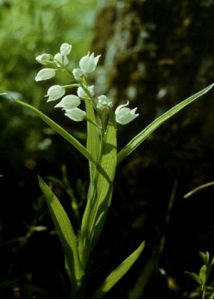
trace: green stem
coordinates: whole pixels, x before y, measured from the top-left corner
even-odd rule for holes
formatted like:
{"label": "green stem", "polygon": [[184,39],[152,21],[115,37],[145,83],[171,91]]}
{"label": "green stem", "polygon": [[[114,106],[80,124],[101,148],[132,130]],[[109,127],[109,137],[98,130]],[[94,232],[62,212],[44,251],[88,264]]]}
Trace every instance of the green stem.
{"label": "green stem", "polygon": [[205,299],[206,297],[206,285],[203,285],[202,288],[202,299]]}
{"label": "green stem", "polygon": [[92,104],[95,111],[98,112],[97,108],[96,107],[96,102],[95,98],[91,95],[88,89],[88,86],[86,81],[84,82],[80,82],[80,85],[88,97],[90,101],[91,99],[91,104]]}

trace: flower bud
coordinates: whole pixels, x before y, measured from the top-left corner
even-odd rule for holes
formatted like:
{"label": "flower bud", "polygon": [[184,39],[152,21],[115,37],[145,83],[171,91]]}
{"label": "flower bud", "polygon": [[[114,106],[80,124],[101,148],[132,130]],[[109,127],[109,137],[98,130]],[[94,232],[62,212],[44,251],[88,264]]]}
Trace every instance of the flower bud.
{"label": "flower bud", "polygon": [[56,73],[54,69],[50,68],[43,68],[45,69],[41,69],[37,74],[35,78],[35,81],[40,81],[47,80],[55,76]]}
{"label": "flower bud", "polygon": [[81,79],[83,75],[83,73],[80,68],[74,68],[72,72],[74,77],[77,81],[81,80]]}
{"label": "flower bud", "polygon": [[46,65],[50,63],[51,61],[52,63],[52,55],[50,54],[45,53],[43,54],[42,54],[36,57],[36,61],[43,65]]}
{"label": "flower bud", "polygon": [[54,59],[57,66],[57,67],[61,67],[61,65],[65,66],[68,65],[69,61],[67,57],[67,56],[60,54],[62,53],[57,53],[56,55],[55,53]]}
{"label": "flower bud", "polygon": [[90,55],[89,51],[88,54],[85,56],[81,58],[79,63],[81,71],[86,75],[91,72],[95,71],[98,61],[101,55],[99,55],[95,57],[94,58],[94,53],[93,53]]}
{"label": "flower bud", "polygon": [[61,98],[65,93],[65,88],[59,85],[55,85],[53,86],[52,86],[48,89],[47,94],[48,98],[47,102],[54,101]]}
{"label": "flower bud", "polygon": [[63,43],[60,47],[60,53],[65,56],[65,55],[69,55],[72,49],[72,45],[71,45],[67,43]]}
{"label": "flower bud", "polygon": [[98,97],[97,108],[101,110],[103,110],[105,108],[111,108],[113,105],[112,101],[107,96],[103,95],[102,95]]}
{"label": "flower bud", "polygon": [[81,101],[80,101],[79,97],[78,97],[75,95],[68,95],[62,98],[62,100],[54,107],[59,107],[65,110],[73,109],[74,108],[78,106],[79,106]]}
{"label": "flower bud", "polygon": [[82,121],[85,119],[86,113],[86,112],[76,107],[76,108],[71,109],[67,110],[66,111],[65,116],[66,116],[72,120],[77,122]]}
{"label": "flower bud", "polygon": [[[88,94],[86,93],[82,87],[78,87],[77,92],[77,94],[79,97],[85,99],[83,98],[88,98]],[[95,92],[94,89],[94,85],[92,85],[87,88],[87,89],[90,95],[93,96],[94,96]]]}
{"label": "flower bud", "polygon": [[129,123],[137,117],[140,115],[138,113],[136,114],[137,107],[131,110],[130,108],[126,107],[129,103],[126,103],[128,104],[118,106],[115,111],[115,116],[116,122],[122,125],[125,125]]}

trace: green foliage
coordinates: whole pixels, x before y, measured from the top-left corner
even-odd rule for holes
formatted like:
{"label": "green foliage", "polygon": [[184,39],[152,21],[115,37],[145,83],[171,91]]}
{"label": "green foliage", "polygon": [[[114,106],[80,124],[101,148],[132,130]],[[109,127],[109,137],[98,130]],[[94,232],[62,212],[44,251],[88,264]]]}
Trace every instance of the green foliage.
{"label": "green foliage", "polygon": [[156,119],[151,123],[137,135],[118,153],[118,163],[119,163],[135,150],[136,148],[140,146],[143,141],[145,140],[157,129],[165,122],[174,115],[197,99],[206,93],[211,89],[213,88],[214,84],[212,84],[195,94],[184,100],[176,105]]}
{"label": "green foliage", "polygon": [[116,126],[114,121],[110,120],[103,138],[101,150],[101,154],[98,160],[98,164],[101,169],[105,170],[106,174],[102,174],[96,167],[93,171],[92,180],[90,183],[87,205],[83,217],[81,230],[80,243],[80,252],[82,257],[83,265],[85,265],[87,261],[91,251],[97,241],[103,227],[104,223],[111,201],[113,184],[115,175],[117,158],[116,131]]}
{"label": "green foliage", "polygon": [[72,295],[75,296],[81,286],[81,282],[84,275],[84,272],[81,265],[78,252],[77,243],[77,238],[75,234],[71,223],[68,216],[65,211],[60,202],[56,196],[51,190],[47,184],[43,181],[41,177],[39,177],[39,183],[40,187],[44,194],[55,226],[63,247],[65,255],[66,267],[71,281]]}
{"label": "green foliage", "polygon": [[188,274],[195,280],[200,287],[201,292],[203,300],[204,299],[206,298],[213,299],[214,293],[214,287],[212,279],[210,275],[212,269],[214,264],[214,257],[210,258],[210,254],[207,250],[206,252],[201,252],[199,253],[202,260],[204,264],[201,266],[199,271],[198,274],[193,272],[185,272]]}
{"label": "green foliage", "polygon": [[69,178],[67,173],[67,169],[65,165],[63,164],[61,168],[62,175],[62,179],[57,178],[54,176],[47,176],[50,181],[50,182],[59,187],[66,193],[70,200],[70,205],[75,217],[78,224],[80,224],[81,221],[80,210],[85,202],[86,194],[83,183],[79,178],[76,183],[77,191],[77,195],[76,197],[74,187],[71,186]]}
{"label": "green foliage", "polygon": [[46,123],[56,132],[60,135],[66,140],[74,147],[85,157],[90,161],[94,162],[90,154],[84,146],[80,144],[80,143],[76,138],[71,135],[58,124],[52,120],[50,118],[34,107],[22,101],[18,100],[15,101],[20,104],[25,107],[26,107],[32,111]]}
{"label": "green foliage", "polygon": [[71,41],[77,50],[73,56],[74,62],[87,51],[92,35],[92,26],[96,11],[96,0],[81,1],[73,0],[75,1],[63,0],[61,1],[51,0],[31,1],[25,0],[7,0],[0,5],[0,42],[1,46],[0,53],[0,91],[6,90],[20,93],[21,96],[37,106],[39,105],[43,96],[43,88],[38,86],[36,89],[33,81],[37,68],[36,64],[32,65],[32,57],[34,57],[44,50],[52,52],[56,51],[58,44],[64,41]]}
{"label": "green foliage", "polygon": [[145,245],[145,242],[142,242],[140,246],[129,256],[116,268],[111,272],[98,289],[95,294],[93,298],[101,298],[118,282],[129,270],[141,254],[144,249]]}

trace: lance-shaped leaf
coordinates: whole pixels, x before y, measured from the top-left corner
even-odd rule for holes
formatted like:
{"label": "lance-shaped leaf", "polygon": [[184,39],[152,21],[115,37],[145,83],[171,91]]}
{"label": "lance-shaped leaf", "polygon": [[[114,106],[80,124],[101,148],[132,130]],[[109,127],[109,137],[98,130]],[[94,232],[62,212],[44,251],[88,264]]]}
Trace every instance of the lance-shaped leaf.
{"label": "lance-shaped leaf", "polygon": [[[86,107],[87,121],[88,119],[87,126],[87,149],[90,154],[95,162],[98,162],[99,157],[100,153],[100,141],[98,129],[95,124],[96,124],[96,119],[93,106],[91,102],[92,101],[86,101],[85,105]],[[96,168],[96,164],[93,163],[89,161],[90,181],[91,182],[93,182],[93,177],[95,176]]]}
{"label": "lance-shaped leaf", "polygon": [[63,137],[66,140],[73,146],[86,158],[90,161],[94,161],[93,160],[91,156],[85,147],[75,138],[64,129],[58,124],[51,119],[43,113],[34,107],[27,103],[23,102],[19,100],[15,100],[16,102],[29,109],[33,112],[39,117],[47,124],[57,133]]}
{"label": "lance-shaped leaf", "polygon": [[[89,256],[102,230],[111,200],[112,194],[112,185],[114,178],[115,174],[117,154],[116,143],[116,128],[115,124],[112,119],[108,124],[106,132],[104,138],[102,152],[99,163],[96,169],[96,175],[93,179],[93,185],[89,194],[87,205],[84,213],[82,221],[80,238],[79,243],[79,251],[81,256],[81,260],[84,266],[86,265]],[[100,172],[99,169],[106,171],[106,175]]]}
{"label": "lance-shaped leaf", "polygon": [[129,270],[141,254],[145,246],[145,242],[142,242],[138,248],[130,255],[115,269],[110,273],[98,289],[95,293],[93,298],[101,298],[123,277]]}
{"label": "lance-shaped leaf", "polygon": [[156,119],[151,123],[137,135],[118,153],[118,164],[129,155],[138,147],[140,146],[142,142],[148,138],[151,134],[165,122],[170,118],[181,110],[188,105],[209,91],[214,85],[214,84],[212,84],[195,94],[179,103],[166,112]]}
{"label": "lance-shaped leaf", "polygon": [[[101,155],[100,150],[101,152],[101,143],[98,129],[96,125],[97,122],[93,106],[92,104],[94,100],[91,96],[88,90],[83,86],[82,87],[82,88],[87,96],[89,98],[88,99],[85,103],[87,118],[87,149],[90,154],[95,162],[97,162],[95,164],[90,161],[89,162],[89,174],[90,182],[88,190],[87,201],[82,222],[82,227],[86,226],[87,228],[89,220],[92,206],[93,206],[93,201],[92,201],[95,189],[96,189],[95,184],[98,172],[97,166]],[[79,247],[81,255],[81,259],[83,254],[86,250],[85,247],[86,247],[85,243],[83,246],[83,241],[80,237],[80,243]]]}
{"label": "lance-shaped leaf", "polygon": [[189,275],[191,277],[200,285],[202,285],[202,282],[199,276],[200,275],[195,274],[197,273],[191,272],[186,271],[185,273]]}
{"label": "lance-shaped leaf", "polygon": [[19,100],[16,100],[14,101],[29,109],[33,112],[39,117],[47,124],[57,133],[60,135],[73,146],[86,158],[92,163],[94,164],[101,174],[102,172],[103,176],[109,177],[107,175],[107,174],[104,169],[103,170],[99,164],[97,167],[97,163],[85,147],[75,138],[70,134],[63,128],[58,124],[51,119],[43,113],[34,107],[29,104],[26,103]]}
{"label": "lance-shaped leaf", "polygon": [[74,296],[78,293],[78,291],[81,287],[82,281],[81,283],[84,273],[79,259],[77,243],[77,239],[75,234],[71,223],[66,212],[58,199],[47,184],[43,180],[41,177],[38,178],[40,187],[44,195],[52,218],[62,245],[64,250],[66,266],[71,282],[72,292]]}
{"label": "lance-shaped leaf", "polygon": [[200,251],[202,252],[199,252],[199,254],[202,259],[204,263],[204,264],[208,266],[209,264],[210,259],[210,255],[208,251],[204,252]]}
{"label": "lance-shaped leaf", "polygon": [[93,175],[94,177],[94,172],[96,168],[96,164],[98,161],[100,153],[100,141],[98,128],[96,125],[97,123],[93,105],[94,102],[95,104],[95,100],[92,95],[94,94],[94,86],[86,86],[82,83],[81,82],[79,89],[78,87],[77,93],[79,97],[84,98],[85,102],[86,113],[87,121],[87,149],[90,154],[94,160],[95,164],[89,161],[90,183],[92,180]]}
{"label": "lance-shaped leaf", "polygon": [[202,265],[199,272],[199,277],[203,285],[205,285],[205,284],[207,280],[207,266],[206,265]]}

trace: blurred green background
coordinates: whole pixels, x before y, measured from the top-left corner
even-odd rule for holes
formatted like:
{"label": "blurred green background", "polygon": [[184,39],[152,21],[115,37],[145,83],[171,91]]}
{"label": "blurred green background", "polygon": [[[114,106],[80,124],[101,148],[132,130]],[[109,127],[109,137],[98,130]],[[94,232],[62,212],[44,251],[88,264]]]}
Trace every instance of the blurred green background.
{"label": "blurred green background", "polygon": [[0,1],[0,37],[1,51],[0,74],[1,90],[7,90],[20,93],[23,99],[27,99],[35,105],[38,105],[43,97],[44,90],[38,85],[35,87],[34,77],[36,72],[40,66],[36,63],[34,58],[40,53],[49,52],[53,53],[57,52],[60,44],[66,41],[72,44],[75,49],[72,54],[72,60],[76,63],[79,58],[88,51],[92,34],[93,23],[96,12],[96,1],[72,1],[64,0],[58,1],[54,0],[30,1],[25,0],[19,1]]}

